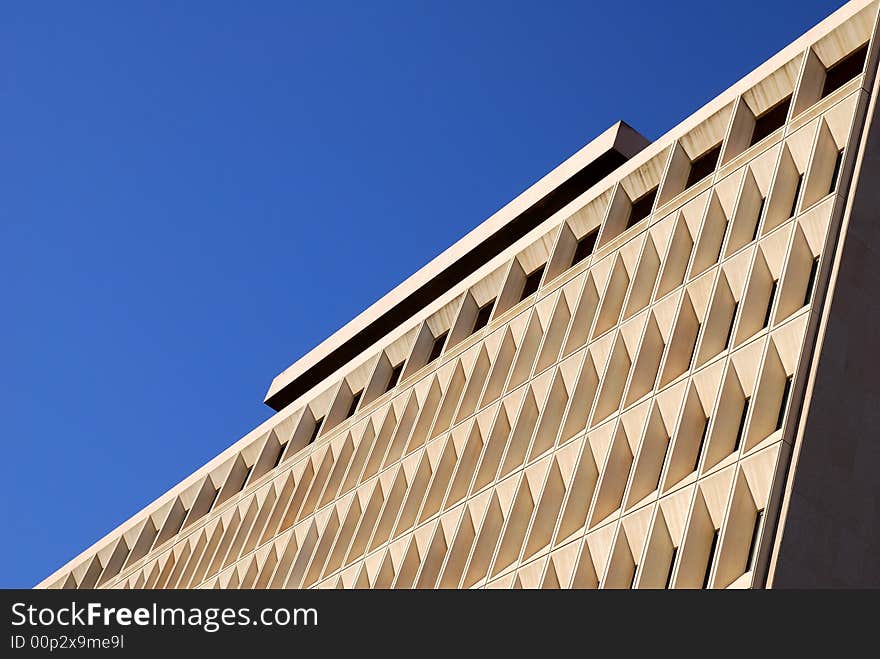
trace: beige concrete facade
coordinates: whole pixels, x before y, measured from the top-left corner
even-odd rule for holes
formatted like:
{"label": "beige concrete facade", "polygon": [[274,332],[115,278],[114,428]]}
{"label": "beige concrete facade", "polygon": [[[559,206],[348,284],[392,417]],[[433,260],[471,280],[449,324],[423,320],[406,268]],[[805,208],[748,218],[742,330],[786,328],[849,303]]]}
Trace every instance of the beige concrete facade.
{"label": "beige concrete facade", "polygon": [[652,144],[624,124],[616,124],[273,380],[265,399],[278,413],[38,585],[47,588],[743,588],[808,585],[879,585],[880,497],[873,476],[880,460],[873,438],[878,406],[876,300],[878,235],[876,178],[880,148],[876,116],[878,1],[853,0]]}

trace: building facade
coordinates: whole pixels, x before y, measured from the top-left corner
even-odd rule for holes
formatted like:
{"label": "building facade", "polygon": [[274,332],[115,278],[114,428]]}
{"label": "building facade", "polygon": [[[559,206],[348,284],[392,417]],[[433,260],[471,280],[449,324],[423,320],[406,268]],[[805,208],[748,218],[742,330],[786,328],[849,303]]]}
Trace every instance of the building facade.
{"label": "building facade", "polygon": [[880,503],[878,429],[878,290],[880,123],[877,115],[878,1],[853,0],[652,144],[623,123],[613,126],[273,380],[265,399],[275,415],[37,586],[49,588],[752,588],[788,586],[880,585]]}

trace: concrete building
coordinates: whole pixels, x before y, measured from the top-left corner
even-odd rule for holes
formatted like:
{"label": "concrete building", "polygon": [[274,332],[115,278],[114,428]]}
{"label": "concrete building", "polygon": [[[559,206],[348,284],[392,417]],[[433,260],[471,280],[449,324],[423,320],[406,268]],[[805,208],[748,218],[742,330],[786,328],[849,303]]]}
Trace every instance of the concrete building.
{"label": "concrete building", "polygon": [[274,379],[264,401],[278,413],[41,583],[44,588],[752,588],[790,586],[880,585],[880,398],[877,320],[880,316],[880,223],[877,0],[853,0],[652,144],[621,122],[609,129]]}

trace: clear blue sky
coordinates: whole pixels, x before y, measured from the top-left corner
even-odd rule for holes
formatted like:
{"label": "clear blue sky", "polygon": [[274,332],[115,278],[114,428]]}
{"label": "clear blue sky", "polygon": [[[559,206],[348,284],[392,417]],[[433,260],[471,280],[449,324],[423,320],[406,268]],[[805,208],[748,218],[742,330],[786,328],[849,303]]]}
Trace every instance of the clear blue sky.
{"label": "clear blue sky", "polygon": [[0,587],[31,587],[271,415],[261,400],[273,376],[619,118],[655,139],[843,3],[838,0],[746,0],[733,4],[691,0],[675,2],[213,2],[10,2],[0,8],[0,291],[2,298]]}

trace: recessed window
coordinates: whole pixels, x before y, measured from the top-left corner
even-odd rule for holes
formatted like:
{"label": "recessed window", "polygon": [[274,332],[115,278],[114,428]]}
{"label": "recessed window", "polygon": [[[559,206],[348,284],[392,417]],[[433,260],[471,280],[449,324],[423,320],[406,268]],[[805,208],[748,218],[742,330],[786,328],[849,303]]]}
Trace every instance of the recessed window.
{"label": "recessed window", "polygon": [[593,253],[598,235],[599,229],[597,228],[587,234],[578,241],[575,250],[571,265],[573,266],[589,257]]}
{"label": "recessed window", "polygon": [[734,445],[732,453],[738,452],[741,445],[750,404],[750,397],[746,397],[741,411],[741,415]]}
{"label": "recessed window", "polygon": [[280,446],[276,457],[272,466],[269,470],[276,468],[280,463],[287,447],[287,443],[285,442]]}
{"label": "recessed window", "polygon": [[691,168],[685,188],[686,189],[705,178],[714,172],[721,152],[721,143],[719,143],[694,160],[691,165]]}
{"label": "recessed window", "polygon": [[216,487],[212,496],[211,502],[208,507],[209,511],[213,509],[216,503],[220,493],[221,489],[222,488],[218,487],[217,488]]}
{"label": "recessed window", "polygon": [[727,336],[725,343],[725,349],[729,349],[732,341],[733,335],[733,330],[737,315],[739,303],[734,301],[733,309],[728,329]]}
{"label": "recessed window", "polygon": [[701,456],[703,451],[707,436],[710,420],[710,418],[706,416],[703,426],[699,443],[697,450],[693,467],[693,471],[697,469],[699,465]]}
{"label": "recessed window", "polygon": [[750,572],[754,570],[757,557],[758,542],[764,516],[764,509],[757,511],[755,519],[749,548],[747,564],[747,571]]}
{"label": "recessed window", "polygon": [[324,420],[323,416],[316,420],[310,437],[307,444],[313,443],[317,438]]}
{"label": "recessed window", "polygon": [[660,483],[664,467],[671,443],[671,438],[667,436],[666,440],[666,444],[663,455],[658,472],[656,484],[654,489],[657,490],[660,488]]}
{"label": "recessed window", "polygon": [[520,301],[525,299],[537,291],[541,281],[545,267],[545,265],[541,265],[540,267],[530,273],[526,276],[523,288],[520,297]]}
{"label": "recessed window", "polygon": [[798,177],[795,188],[794,194],[790,211],[789,217],[794,217],[796,213],[797,208],[799,199],[803,185],[804,174],[802,172]]}
{"label": "recessed window", "polygon": [[753,145],[765,138],[783,126],[787,117],[788,111],[792,97],[790,95],[757,117],[755,123],[750,144]]}
{"label": "recessed window", "polygon": [[867,43],[829,68],[826,73],[826,75],[821,96],[823,98],[831,93],[862,73],[867,55],[868,44]]}
{"label": "recessed window", "polygon": [[244,489],[250,477],[255,465],[255,463],[247,467],[244,477],[242,481],[241,489]]}
{"label": "recessed window", "polygon": [[804,297],[803,305],[804,307],[810,303],[816,280],[818,271],[819,259],[817,257],[813,259],[808,277],[807,285]]}
{"label": "recessed window", "polygon": [[790,396],[792,383],[792,376],[788,376],[785,382],[783,389],[775,430],[780,430],[782,428]]}
{"label": "recessed window", "polygon": [[394,388],[398,383],[404,366],[404,362],[400,362],[400,363],[392,367],[389,379],[386,385],[385,392],[387,392]]}
{"label": "recessed window", "polygon": [[753,235],[750,241],[754,241],[757,237],[762,217],[766,203],[766,196],[761,198],[753,231]]}
{"label": "recessed window", "polygon": [[709,586],[711,572],[715,561],[715,557],[717,550],[718,542],[720,533],[720,529],[715,529],[713,535],[709,549],[709,551],[702,589],[707,589]]}
{"label": "recessed window", "polygon": [[688,370],[693,367],[693,363],[696,355],[696,350],[702,326],[700,323],[698,323],[693,345],[692,344],[690,356],[688,362]]}
{"label": "recessed window", "polygon": [[481,307],[477,312],[472,333],[474,333],[485,327],[489,323],[494,305],[495,300],[494,298]]}
{"label": "recessed window", "polygon": [[627,229],[633,226],[650,214],[653,208],[657,192],[657,187],[643,195],[633,202],[629,218],[626,225]]}
{"label": "recessed window", "polygon": [[353,394],[348,411],[347,410],[346,418],[353,416],[356,411],[362,396],[364,390],[360,390]]}
{"label": "recessed window", "polygon": [[430,363],[439,358],[442,353],[443,349],[448,334],[447,330],[434,339],[427,362]]}
{"label": "recessed window", "polygon": [[842,166],[844,152],[841,149],[837,154],[830,181],[828,194],[831,194],[837,190]]}
{"label": "recessed window", "polygon": [[771,286],[767,306],[765,313],[764,321],[762,327],[766,327],[770,324],[771,314],[778,285],[778,280],[774,280]]}
{"label": "recessed window", "polygon": [[674,570],[676,565],[676,561],[678,552],[678,547],[673,547],[671,556],[666,580],[665,585],[665,589],[669,589],[671,587]]}

